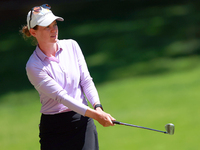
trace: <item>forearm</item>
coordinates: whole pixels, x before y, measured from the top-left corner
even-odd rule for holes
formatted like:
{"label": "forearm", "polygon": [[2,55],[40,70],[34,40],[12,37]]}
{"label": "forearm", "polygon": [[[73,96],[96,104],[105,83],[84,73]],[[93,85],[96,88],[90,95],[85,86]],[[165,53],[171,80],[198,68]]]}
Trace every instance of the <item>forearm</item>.
{"label": "forearm", "polygon": [[87,97],[88,101],[92,104],[93,108],[95,104],[100,104],[100,101],[98,93],[96,88],[91,78],[90,79],[86,80],[88,81],[82,82],[82,87],[86,97]]}
{"label": "forearm", "polygon": [[92,118],[96,120],[97,120],[98,116],[98,112],[96,110],[89,108],[88,108],[85,113],[85,116]]}

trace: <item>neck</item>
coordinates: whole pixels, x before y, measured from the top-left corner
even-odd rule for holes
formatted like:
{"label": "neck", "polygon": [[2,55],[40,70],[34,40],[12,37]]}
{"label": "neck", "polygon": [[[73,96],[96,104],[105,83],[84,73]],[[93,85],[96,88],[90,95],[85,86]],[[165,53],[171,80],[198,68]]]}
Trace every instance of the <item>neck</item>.
{"label": "neck", "polygon": [[56,52],[58,48],[57,47],[57,43],[52,43],[48,44],[50,43],[46,44],[40,43],[38,45],[41,50],[45,55],[49,57],[53,57],[54,56],[55,57]]}

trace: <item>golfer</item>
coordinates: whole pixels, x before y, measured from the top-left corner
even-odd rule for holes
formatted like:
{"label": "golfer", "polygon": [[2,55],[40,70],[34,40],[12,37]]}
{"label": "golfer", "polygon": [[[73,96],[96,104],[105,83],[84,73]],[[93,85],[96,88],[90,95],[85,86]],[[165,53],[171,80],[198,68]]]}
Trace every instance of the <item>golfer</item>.
{"label": "golfer", "polygon": [[[39,137],[40,137],[41,150],[99,150],[96,128],[94,124],[93,119],[97,120],[103,127],[113,126],[112,120],[116,120],[111,115],[104,112],[99,99],[98,93],[89,72],[82,52],[77,42],[71,39],[65,40],[58,40],[58,30],[57,21],[62,21],[65,19],[54,15],[50,9],[51,7],[47,4],[34,7],[28,12],[27,19],[27,25],[23,26],[22,33],[28,37],[34,37],[37,42],[37,47],[29,59],[26,65],[26,69],[28,78],[39,94],[41,104],[42,104],[40,113],[42,113],[39,127],[40,131]],[[88,107],[86,97],[92,105],[94,109]]]}

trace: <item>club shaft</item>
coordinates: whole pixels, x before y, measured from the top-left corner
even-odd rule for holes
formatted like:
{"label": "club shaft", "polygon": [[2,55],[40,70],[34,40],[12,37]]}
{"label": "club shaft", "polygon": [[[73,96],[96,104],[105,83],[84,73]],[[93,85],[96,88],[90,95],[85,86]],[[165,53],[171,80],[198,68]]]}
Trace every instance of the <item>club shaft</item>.
{"label": "club shaft", "polygon": [[154,129],[141,126],[130,124],[125,123],[117,121],[113,121],[114,124],[122,125],[134,127],[144,129],[150,130],[158,132],[165,133],[165,134],[168,132]]}

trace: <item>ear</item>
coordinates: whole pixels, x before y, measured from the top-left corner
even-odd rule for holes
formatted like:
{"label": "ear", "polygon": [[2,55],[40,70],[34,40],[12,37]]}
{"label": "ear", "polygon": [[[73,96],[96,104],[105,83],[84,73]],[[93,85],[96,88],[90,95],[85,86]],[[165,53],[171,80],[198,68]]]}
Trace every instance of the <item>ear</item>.
{"label": "ear", "polygon": [[36,29],[35,31],[32,27],[29,31],[32,36],[36,37]]}

